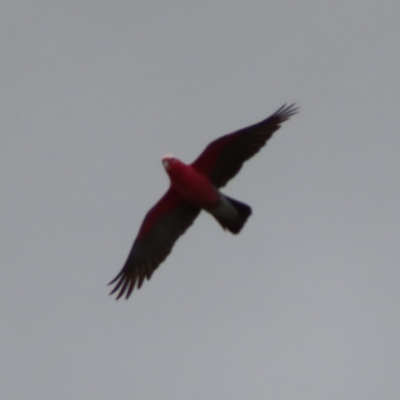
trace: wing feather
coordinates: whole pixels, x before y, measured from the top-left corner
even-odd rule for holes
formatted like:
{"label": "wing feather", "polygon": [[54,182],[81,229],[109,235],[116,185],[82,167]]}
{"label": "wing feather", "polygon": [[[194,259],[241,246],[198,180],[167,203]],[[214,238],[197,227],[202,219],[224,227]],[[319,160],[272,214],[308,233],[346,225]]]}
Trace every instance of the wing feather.
{"label": "wing feather", "polygon": [[267,140],[280,128],[280,124],[287,120],[299,111],[294,103],[288,106],[284,103],[276,112],[266,119],[258,123],[221,137],[210,143],[197,159],[191,165],[200,172],[208,176],[213,183],[218,187],[222,187],[239,172],[244,162],[254,155],[265,145]]}
{"label": "wing feather", "polygon": [[170,188],[165,194],[147,214],[144,220],[125,264],[119,273],[109,284],[116,284],[110,294],[118,292],[116,300],[125,295],[126,300],[130,296],[135,287],[140,288],[144,282],[145,278],[150,279],[154,271],[166,258],[171,251],[174,244],[181,234],[182,235],[193,222],[200,212],[199,208],[183,200],[177,192]]}

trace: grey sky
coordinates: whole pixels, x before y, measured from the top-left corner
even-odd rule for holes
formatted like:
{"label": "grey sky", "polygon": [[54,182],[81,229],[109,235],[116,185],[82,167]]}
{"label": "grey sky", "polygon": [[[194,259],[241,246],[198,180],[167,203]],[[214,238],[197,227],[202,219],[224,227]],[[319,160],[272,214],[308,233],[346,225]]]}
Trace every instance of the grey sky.
{"label": "grey sky", "polygon": [[[399,136],[400,50],[399,1],[343,1],[88,1],[4,0],[0,2],[1,65],[0,88],[1,269],[0,312],[1,340],[0,374],[2,398],[35,400],[98,399],[325,399],[396,399],[400,391],[400,242]],[[122,266],[145,213],[165,191],[169,182],[160,162],[162,154],[171,153],[190,163],[212,139],[267,117],[285,102],[297,102],[301,109],[225,189],[226,194],[252,205],[254,213],[238,237],[225,233],[211,217],[203,213],[148,282],[127,301],[114,301],[106,285]]]}

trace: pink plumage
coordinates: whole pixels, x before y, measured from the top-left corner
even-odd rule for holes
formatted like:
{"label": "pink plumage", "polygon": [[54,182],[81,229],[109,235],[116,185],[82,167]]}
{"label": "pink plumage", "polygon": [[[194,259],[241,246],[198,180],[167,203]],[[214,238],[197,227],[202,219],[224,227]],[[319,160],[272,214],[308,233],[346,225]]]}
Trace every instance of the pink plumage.
{"label": "pink plumage", "polygon": [[149,211],[146,215],[125,264],[120,272],[109,284],[116,284],[110,294],[117,292],[117,299],[124,295],[127,300],[135,287],[140,288],[145,278],[150,279],[152,274],[170,253],[175,242],[193,222],[200,212],[204,210],[212,214],[222,227],[235,234],[239,233],[251,213],[250,206],[222,194],[219,189],[238,173],[244,163],[261,149],[276,130],[280,129],[280,124],[296,114],[298,110],[293,103],[290,107],[285,104],[268,118],[256,124],[221,137],[210,143],[197,159],[190,165],[185,164],[172,155],[163,156],[162,162],[170,179],[170,187],[164,195]]}

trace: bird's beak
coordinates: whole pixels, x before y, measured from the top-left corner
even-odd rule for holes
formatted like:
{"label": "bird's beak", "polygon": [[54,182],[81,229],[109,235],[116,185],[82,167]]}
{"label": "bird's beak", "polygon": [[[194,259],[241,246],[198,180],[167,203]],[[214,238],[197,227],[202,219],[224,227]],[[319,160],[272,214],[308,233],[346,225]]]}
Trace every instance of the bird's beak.
{"label": "bird's beak", "polygon": [[163,160],[162,162],[165,169],[168,170],[169,170],[170,166],[170,162],[167,160]]}

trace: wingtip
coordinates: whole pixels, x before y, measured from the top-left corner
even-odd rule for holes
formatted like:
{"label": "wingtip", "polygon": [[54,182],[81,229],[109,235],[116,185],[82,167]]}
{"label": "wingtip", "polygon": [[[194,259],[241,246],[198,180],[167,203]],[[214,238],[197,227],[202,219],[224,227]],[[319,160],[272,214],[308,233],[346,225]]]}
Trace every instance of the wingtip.
{"label": "wingtip", "polygon": [[279,117],[280,121],[283,122],[290,118],[292,116],[298,113],[300,108],[296,103],[292,103],[288,105],[289,104],[285,103],[272,115],[275,117]]}
{"label": "wingtip", "polygon": [[[107,285],[116,284],[109,294],[110,295],[117,293],[115,300],[117,300],[124,296],[126,301],[131,295],[137,283],[138,276],[135,274],[132,276],[127,276],[123,270]],[[141,286],[137,286],[138,290]]]}

